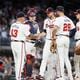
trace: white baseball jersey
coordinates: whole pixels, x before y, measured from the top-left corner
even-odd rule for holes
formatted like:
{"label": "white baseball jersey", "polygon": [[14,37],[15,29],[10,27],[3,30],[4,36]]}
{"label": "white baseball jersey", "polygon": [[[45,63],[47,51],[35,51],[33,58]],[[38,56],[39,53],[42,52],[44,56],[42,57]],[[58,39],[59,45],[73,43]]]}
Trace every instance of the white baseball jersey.
{"label": "white baseball jersey", "polygon": [[70,30],[75,28],[75,26],[72,21],[71,19],[66,16],[64,16],[56,18],[55,22],[53,22],[55,23],[53,24],[57,26],[59,30],[58,29],[57,35],[69,35],[69,32]]}
{"label": "white baseball jersey", "polygon": [[76,30],[77,30],[75,35],[75,39],[80,39],[80,21],[78,22],[77,22],[76,26]]}
{"label": "white baseball jersey", "polygon": [[53,29],[55,19],[46,18],[44,21],[44,29],[46,29],[47,33],[46,37],[47,39],[51,39],[52,35],[52,27]]}
{"label": "white baseball jersey", "polygon": [[23,24],[19,22],[15,22],[17,23],[13,23],[11,26],[10,32],[11,40],[20,40],[25,41],[27,36],[30,35],[29,28],[30,30],[30,26],[28,25]]}

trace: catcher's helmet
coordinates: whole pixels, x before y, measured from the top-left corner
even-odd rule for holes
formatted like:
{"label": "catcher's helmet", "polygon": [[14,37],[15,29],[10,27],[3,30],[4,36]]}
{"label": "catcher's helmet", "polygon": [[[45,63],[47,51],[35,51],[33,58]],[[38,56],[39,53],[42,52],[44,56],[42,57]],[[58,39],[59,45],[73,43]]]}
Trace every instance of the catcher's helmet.
{"label": "catcher's helmet", "polygon": [[36,16],[36,14],[35,10],[29,10],[27,13],[28,16]]}

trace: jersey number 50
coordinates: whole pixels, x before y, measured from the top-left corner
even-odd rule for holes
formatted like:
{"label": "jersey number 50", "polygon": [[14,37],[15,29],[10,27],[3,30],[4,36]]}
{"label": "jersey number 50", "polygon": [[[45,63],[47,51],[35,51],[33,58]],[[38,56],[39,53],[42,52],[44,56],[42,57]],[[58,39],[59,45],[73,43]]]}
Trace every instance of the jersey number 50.
{"label": "jersey number 50", "polygon": [[18,31],[19,30],[13,29],[11,31],[11,36],[13,37],[17,37]]}
{"label": "jersey number 50", "polygon": [[70,31],[71,27],[71,24],[69,24],[65,23],[64,26],[63,31]]}

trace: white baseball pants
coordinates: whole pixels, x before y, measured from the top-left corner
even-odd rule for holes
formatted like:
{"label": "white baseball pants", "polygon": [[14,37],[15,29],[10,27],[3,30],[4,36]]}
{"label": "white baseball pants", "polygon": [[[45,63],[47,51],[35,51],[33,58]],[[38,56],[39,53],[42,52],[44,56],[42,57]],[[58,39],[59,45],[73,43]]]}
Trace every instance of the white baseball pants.
{"label": "white baseball pants", "polygon": [[57,45],[57,52],[59,56],[60,64],[61,75],[63,78],[65,80],[64,77],[64,65],[65,63],[68,73],[68,78],[69,76],[70,80],[73,80],[71,68],[71,64],[70,63],[68,54],[69,52],[69,44],[70,42],[69,37],[60,35],[61,36],[57,36],[57,41],[56,39]]}
{"label": "white baseball pants", "polygon": [[18,42],[12,41],[11,44],[11,46],[14,58],[15,66],[15,68],[16,80],[21,80],[21,73],[23,70],[24,65],[25,53],[25,46],[23,42]]}
{"label": "white baseball pants", "polygon": [[48,58],[47,67],[47,69],[45,77],[46,80],[55,80],[57,76],[58,78],[60,76],[59,69],[60,69],[58,61],[58,56],[55,52],[55,54],[51,54]]}
{"label": "white baseball pants", "polygon": [[50,52],[50,48],[51,40],[47,40],[46,38],[45,44],[43,50],[43,55],[41,64],[40,69],[40,73],[38,73],[42,76],[44,76],[46,69],[48,58],[50,54],[53,54]]}
{"label": "white baseball pants", "polygon": [[26,54],[30,54],[35,57],[36,57],[36,48],[34,47],[35,43],[26,42]]}
{"label": "white baseball pants", "polygon": [[[80,55],[76,55],[75,53],[74,59],[75,65],[75,70],[76,74],[80,79]],[[76,42],[76,46],[79,45],[80,45],[80,40]]]}

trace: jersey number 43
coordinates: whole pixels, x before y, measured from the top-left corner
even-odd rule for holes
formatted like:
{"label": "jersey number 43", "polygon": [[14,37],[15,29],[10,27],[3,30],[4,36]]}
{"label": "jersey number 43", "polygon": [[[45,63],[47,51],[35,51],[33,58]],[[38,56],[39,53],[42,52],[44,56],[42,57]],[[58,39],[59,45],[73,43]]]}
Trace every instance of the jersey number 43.
{"label": "jersey number 43", "polygon": [[18,30],[16,29],[12,29],[11,32],[11,36],[13,37],[17,37],[18,33]]}

